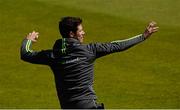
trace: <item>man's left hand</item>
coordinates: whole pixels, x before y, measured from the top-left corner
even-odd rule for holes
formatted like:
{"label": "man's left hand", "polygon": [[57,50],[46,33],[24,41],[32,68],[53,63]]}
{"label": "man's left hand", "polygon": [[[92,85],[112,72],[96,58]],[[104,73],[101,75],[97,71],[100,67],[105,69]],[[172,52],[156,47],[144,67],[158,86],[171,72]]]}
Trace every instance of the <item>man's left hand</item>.
{"label": "man's left hand", "polygon": [[157,23],[153,21],[151,22],[150,22],[145,31],[143,34],[144,37],[147,38],[150,36],[152,36],[150,35],[158,31],[159,27],[155,26],[157,25]]}

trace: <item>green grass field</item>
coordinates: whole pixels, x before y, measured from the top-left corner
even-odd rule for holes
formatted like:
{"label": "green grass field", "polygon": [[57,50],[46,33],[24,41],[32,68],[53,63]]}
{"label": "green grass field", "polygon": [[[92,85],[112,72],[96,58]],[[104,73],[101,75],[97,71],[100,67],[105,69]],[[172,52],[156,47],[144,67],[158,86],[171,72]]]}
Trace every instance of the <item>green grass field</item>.
{"label": "green grass field", "polygon": [[20,60],[20,52],[19,52],[22,39],[30,32],[34,30],[39,31],[40,35],[39,41],[32,48],[36,50],[47,49],[52,48],[54,41],[60,37],[58,30],[58,23],[61,17],[66,16],[79,16],[84,20],[83,23],[86,34],[85,43],[96,42],[105,42],[132,37],[133,36],[142,33],[149,21],[153,20],[157,22],[160,28],[159,32],[155,34],[148,40],[126,51],[120,53],[116,53],[102,58],[96,61],[95,68],[95,82],[94,87],[100,103],[101,102],[105,103],[106,108],[180,108],[180,35],[180,13],[179,0],[0,0],[0,84],[0,108],[60,108],[56,94],[54,79],[53,75],[49,67],[40,65],[35,65],[24,62]]}

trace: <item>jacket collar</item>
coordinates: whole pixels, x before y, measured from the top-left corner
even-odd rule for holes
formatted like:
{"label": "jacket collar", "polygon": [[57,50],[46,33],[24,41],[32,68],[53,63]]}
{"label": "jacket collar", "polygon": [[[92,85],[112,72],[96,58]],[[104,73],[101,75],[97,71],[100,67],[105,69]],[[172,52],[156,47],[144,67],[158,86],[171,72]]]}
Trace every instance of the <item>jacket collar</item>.
{"label": "jacket collar", "polygon": [[64,38],[62,38],[66,40],[64,41],[68,42],[66,43],[71,45],[74,44],[80,44],[82,43],[78,40],[74,38]]}

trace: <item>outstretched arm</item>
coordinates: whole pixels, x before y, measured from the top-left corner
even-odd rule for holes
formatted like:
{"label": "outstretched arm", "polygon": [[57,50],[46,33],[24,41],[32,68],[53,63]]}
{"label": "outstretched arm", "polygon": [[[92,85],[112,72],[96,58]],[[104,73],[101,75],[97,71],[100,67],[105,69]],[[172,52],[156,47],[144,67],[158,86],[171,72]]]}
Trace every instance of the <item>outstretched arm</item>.
{"label": "outstretched arm", "polygon": [[28,62],[36,64],[44,64],[48,65],[51,62],[52,58],[52,50],[47,50],[41,51],[37,52],[39,51],[34,51],[31,49],[32,45],[33,42],[37,42],[38,37],[39,33],[34,31],[31,33],[29,33],[23,41],[21,46],[21,50],[20,55],[21,53],[21,59]]}
{"label": "outstretched arm", "polygon": [[109,43],[101,43],[91,44],[92,49],[96,57],[97,58],[111,53],[118,52],[125,50],[141,42],[150,37],[153,33],[157,32],[159,27],[157,27],[155,22],[153,21],[154,22],[150,22],[148,26],[146,28],[143,34],[138,35],[134,37],[128,39],[122,40],[113,41]]}

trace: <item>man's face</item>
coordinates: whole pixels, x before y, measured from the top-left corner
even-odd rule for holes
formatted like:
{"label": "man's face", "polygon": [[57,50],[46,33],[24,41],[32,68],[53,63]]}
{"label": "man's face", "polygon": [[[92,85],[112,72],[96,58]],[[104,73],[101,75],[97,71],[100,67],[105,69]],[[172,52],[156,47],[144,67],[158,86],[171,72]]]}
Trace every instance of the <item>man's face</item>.
{"label": "man's face", "polygon": [[77,30],[74,36],[74,38],[75,38],[81,42],[82,44],[85,34],[85,32],[84,32],[82,24],[80,24],[79,26],[78,24]]}

